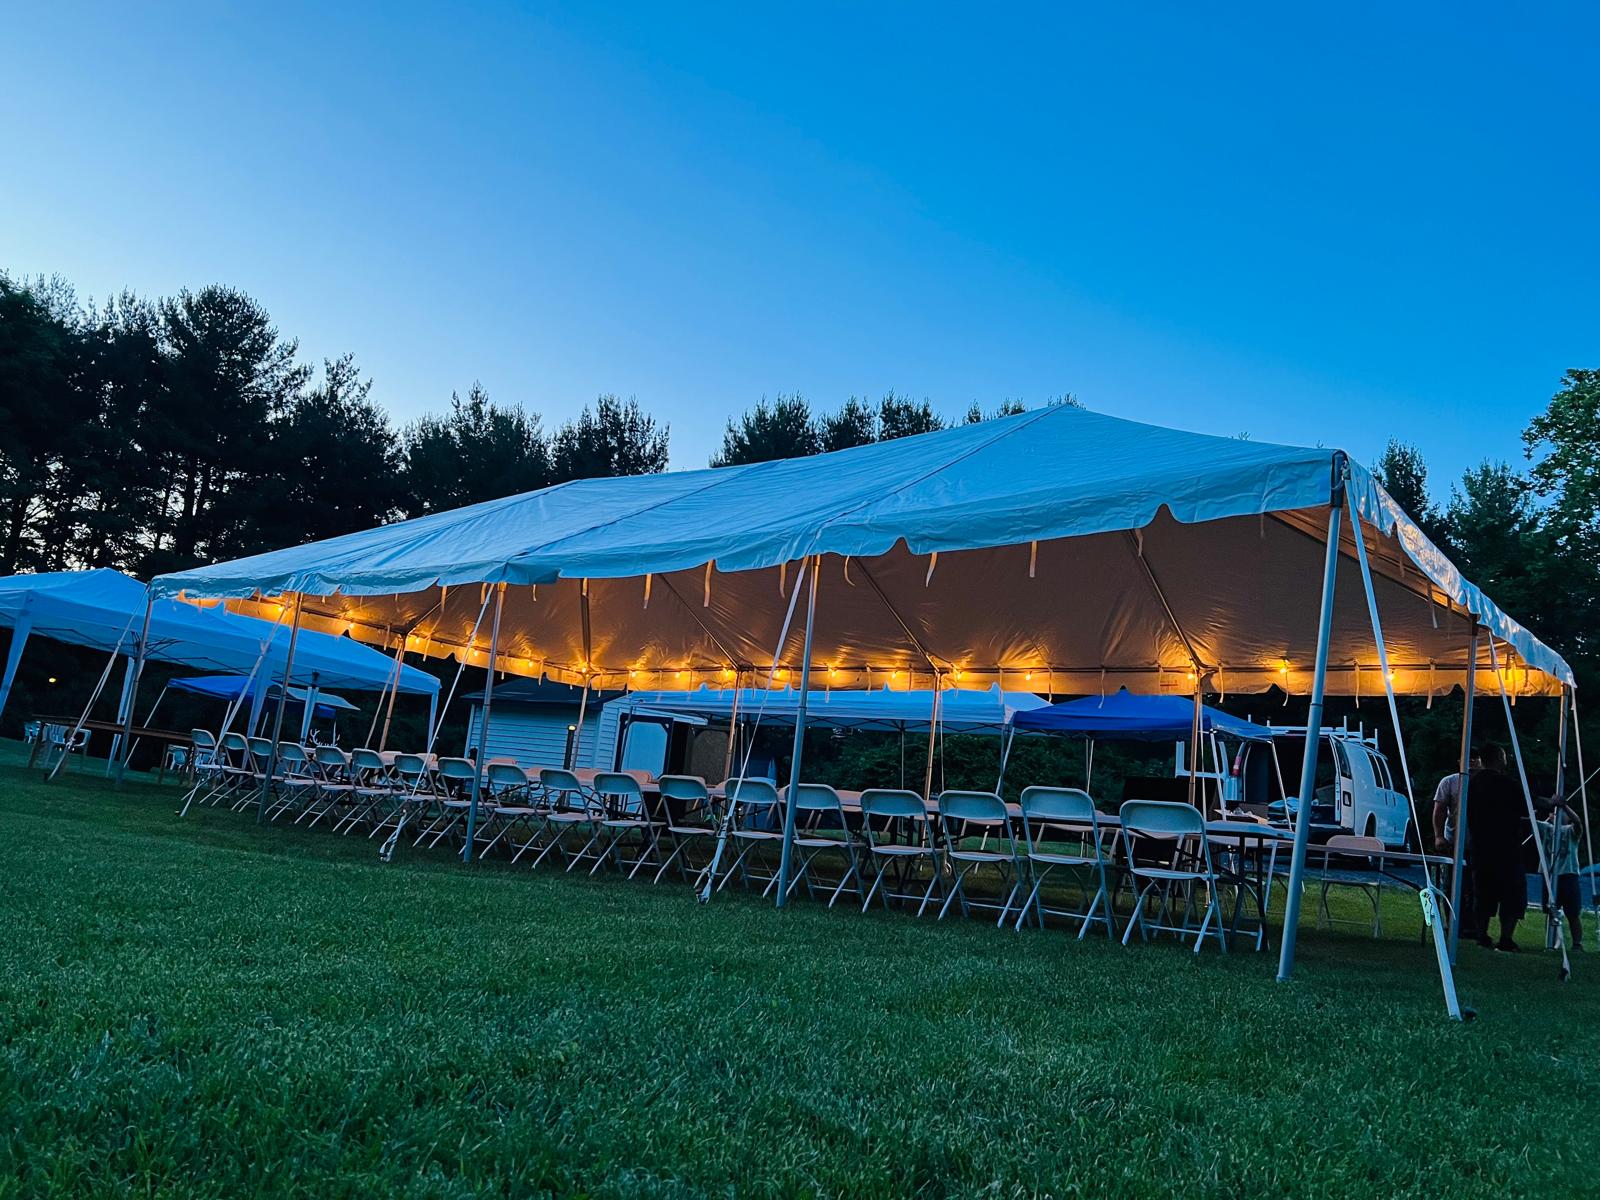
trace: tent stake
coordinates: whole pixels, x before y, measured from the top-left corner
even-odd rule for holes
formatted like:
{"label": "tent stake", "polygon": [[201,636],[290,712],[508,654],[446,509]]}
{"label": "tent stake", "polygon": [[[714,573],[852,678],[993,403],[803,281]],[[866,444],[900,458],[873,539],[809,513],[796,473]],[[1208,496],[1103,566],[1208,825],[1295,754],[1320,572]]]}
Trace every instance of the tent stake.
{"label": "tent stake", "polygon": [[776,903],[779,908],[785,907],[788,894],[796,819],[796,799],[801,773],[809,687],[820,556],[813,561],[810,574],[801,668],[800,688],[797,704],[790,776],[784,807],[784,825]]}
{"label": "tent stake", "polygon": [[1335,479],[1330,504],[1318,633],[1306,738],[1298,796],[1298,806],[1277,979],[1285,982],[1292,976],[1306,852],[1309,841],[1311,808],[1314,796],[1316,762],[1320,739],[1339,552],[1340,528],[1344,498],[1343,478],[1348,467],[1340,454],[1334,463]]}

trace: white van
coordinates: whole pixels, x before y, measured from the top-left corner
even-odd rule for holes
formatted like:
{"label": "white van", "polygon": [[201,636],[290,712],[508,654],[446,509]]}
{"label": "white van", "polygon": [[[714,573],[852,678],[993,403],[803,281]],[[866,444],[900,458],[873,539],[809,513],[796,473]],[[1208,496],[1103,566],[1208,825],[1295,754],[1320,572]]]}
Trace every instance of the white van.
{"label": "white van", "polygon": [[[1321,728],[1314,801],[1312,811],[1313,828],[1325,834],[1342,832],[1378,838],[1390,847],[1405,847],[1416,841],[1407,797],[1396,788],[1386,757],[1379,749],[1377,735],[1346,726]],[[1231,762],[1230,778],[1224,783],[1224,795],[1229,805],[1263,810],[1272,817],[1291,820],[1299,809],[1290,789],[1297,787],[1307,727],[1271,726],[1271,742],[1240,742]]]}

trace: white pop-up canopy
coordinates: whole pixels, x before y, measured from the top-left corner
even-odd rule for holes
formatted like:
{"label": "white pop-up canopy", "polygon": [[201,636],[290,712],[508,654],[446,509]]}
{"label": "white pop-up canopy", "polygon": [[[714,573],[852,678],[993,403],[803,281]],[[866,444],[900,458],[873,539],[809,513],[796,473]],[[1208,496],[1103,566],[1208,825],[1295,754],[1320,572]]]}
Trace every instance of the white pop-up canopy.
{"label": "white pop-up canopy", "polygon": [[[752,677],[770,668],[800,560],[822,554],[813,659],[841,687],[928,685],[933,669],[960,685],[1083,694],[1108,690],[1190,694],[1198,670],[1212,691],[1311,690],[1328,503],[1346,488],[1360,515],[1398,691],[1439,693],[1464,682],[1468,632],[1476,623],[1506,642],[1515,659],[1507,677],[1516,692],[1555,694],[1572,676],[1564,661],[1469,583],[1361,467],[1339,453],[1178,432],[1060,406],[996,420],[805,459],[650,476],[585,480],[333,539],[157,578],[158,594],[233,598],[241,609],[273,615],[282,593],[303,593],[306,624],[428,654],[471,653],[473,663],[487,662],[486,584],[506,584],[497,666],[504,671],[609,687],[671,687]],[[1333,612],[1327,688],[1347,695],[1381,692],[1375,643],[1362,606],[1351,602]],[[1350,530],[1342,525],[1339,593],[1354,599],[1361,583]],[[792,649],[778,658],[780,671],[799,668]]]}
{"label": "white pop-up canopy", "polygon": [[[644,691],[631,693],[608,702],[606,708],[628,716],[660,713],[723,721],[758,716],[765,725],[792,726],[799,718],[800,692],[793,688],[772,689],[703,687],[686,691]],[[926,730],[936,718],[931,690],[898,691],[886,687],[869,691],[828,689],[815,692],[809,699],[806,716],[807,724],[860,731],[899,732]],[[1016,714],[1045,707],[1048,702],[1030,693],[1001,693],[998,689],[972,690],[951,688],[942,692],[936,716],[938,727],[948,732],[983,732],[1000,734]]]}
{"label": "white pop-up canopy", "polygon": [[[139,653],[142,636],[144,657],[202,670],[257,673],[264,678],[282,678],[290,632],[286,623],[257,620],[222,610],[162,599],[151,606],[148,630],[143,623],[148,598],[146,585],[112,569],[17,575],[0,579],[0,625],[13,631],[0,688],[2,710],[27,641],[31,634],[130,657]],[[440,685],[435,677],[412,666],[401,667],[397,685],[395,663],[374,649],[347,638],[303,632],[295,652],[292,683],[356,690],[380,690],[396,686],[404,693],[436,695]]]}

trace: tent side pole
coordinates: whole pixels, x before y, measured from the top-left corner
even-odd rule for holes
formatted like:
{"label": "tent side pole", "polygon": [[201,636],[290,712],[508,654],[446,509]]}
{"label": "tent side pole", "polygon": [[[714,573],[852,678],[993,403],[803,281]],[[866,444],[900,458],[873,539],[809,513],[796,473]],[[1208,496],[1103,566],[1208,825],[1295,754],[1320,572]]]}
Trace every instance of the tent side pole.
{"label": "tent side pole", "polygon": [[1453,836],[1450,896],[1449,958],[1453,965],[1457,959],[1463,882],[1465,837],[1473,727],[1473,704],[1475,696],[1478,637],[1478,625],[1474,619],[1469,633],[1459,765],[1460,784]]}
{"label": "tent side pole", "polygon": [[[931,801],[936,743],[941,706],[942,682],[940,673],[936,668],[932,674],[933,687],[930,714],[930,728],[924,780],[923,797],[924,801]],[[908,685],[913,681],[908,673]]]}
{"label": "tent side pole", "polygon": [[282,732],[282,726],[303,610],[303,598],[297,593],[294,599],[295,608],[285,658],[279,696],[274,715],[271,744],[258,799],[256,818],[258,824],[263,823],[267,798],[275,775],[278,758],[278,747]]}
{"label": "tent side pole", "polygon": [[[1571,836],[1561,818],[1561,808],[1565,806],[1566,798],[1567,714],[1569,703],[1569,690],[1563,683],[1559,703],[1559,720],[1555,790],[1556,809],[1552,813],[1552,825],[1555,832],[1551,856],[1558,862],[1564,853],[1564,839]],[[1557,934],[1553,926],[1563,918],[1553,894],[1548,899],[1546,918],[1546,947],[1554,945]],[[1552,878],[1556,874],[1552,867]]]}
{"label": "tent side pole", "polygon": [[[134,664],[134,655],[128,654],[124,661],[124,676],[115,720],[119,726],[123,726],[131,709],[131,689]],[[113,736],[107,763],[105,774],[110,777],[114,772],[115,764],[120,761],[123,736],[120,731]]]}
{"label": "tent side pole", "polygon": [[[1196,662],[1194,669],[1196,682],[1193,700],[1193,710],[1191,723],[1188,792],[1188,803],[1192,806],[1196,806],[1201,761],[1200,732],[1201,734],[1202,695],[1200,679],[1200,666]],[[1203,812],[1203,796],[1201,807]]]}
{"label": "tent side pole", "polygon": [[506,583],[497,584],[495,611],[491,632],[488,665],[481,706],[477,757],[475,761],[463,849],[463,861],[470,864],[472,860],[478,812],[482,791],[482,783],[488,757],[487,753],[494,680],[498,657],[498,642]]}
{"label": "tent side pole", "polygon": [[[1311,808],[1314,795],[1316,762],[1320,739],[1336,582],[1344,492],[1341,479],[1336,480],[1330,504],[1312,691],[1307,722],[1307,732],[1298,797],[1298,806],[1277,978],[1281,983],[1292,977],[1306,853],[1309,841]],[[1345,470],[1342,457],[1335,469],[1341,477]]]}
{"label": "tent side pole", "polygon": [[318,675],[314,672],[305,693],[303,704],[303,711],[299,737],[301,744],[305,743],[309,734],[314,716],[315,708],[319,691],[318,684]]}
{"label": "tent side pole", "polygon": [[117,764],[115,786],[120,789],[124,779],[126,769],[132,753],[132,723],[138,684],[144,667],[153,611],[154,595],[153,590],[147,588],[147,601],[133,667],[131,683],[127,691],[127,704],[123,724],[121,750]]}
{"label": "tent side pole", "polygon": [[13,627],[3,677],[0,677],[0,714],[4,711],[20,662],[21,657],[31,631],[31,622],[28,617],[22,616]]}
{"label": "tent side pole", "polygon": [[723,780],[725,781],[732,776],[732,766],[736,750],[740,695],[740,670],[735,666],[733,682],[734,687],[731,705],[728,737],[724,760]]}
{"label": "tent side pole", "polygon": [[1590,866],[1594,866],[1594,858],[1592,840],[1590,833],[1590,816],[1587,798],[1588,777],[1585,773],[1581,735],[1581,724],[1579,718],[1576,690],[1569,686],[1573,742],[1578,780],[1579,808],[1585,841],[1585,854]]}
{"label": "tent side pole", "polygon": [[796,821],[796,795],[800,781],[806,725],[817,592],[821,561],[819,557],[812,560],[810,575],[801,669],[800,689],[797,703],[789,785],[784,800],[784,823],[776,902],[779,909],[785,906],[788,895]]}

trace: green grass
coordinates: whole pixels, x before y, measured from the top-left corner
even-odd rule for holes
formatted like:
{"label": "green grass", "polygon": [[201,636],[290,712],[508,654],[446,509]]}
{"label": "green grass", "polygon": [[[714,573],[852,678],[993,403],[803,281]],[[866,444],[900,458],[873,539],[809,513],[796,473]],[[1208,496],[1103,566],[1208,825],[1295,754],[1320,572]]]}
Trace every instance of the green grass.
{"label": "green grass", "polygon": [[1593,1194],[1589,1115],[1599,1063],[1600,963],[1578,962],[1576,982],[1558,984],[1550,957],[1462,951],[1461,988],[1481,1016],[1468,1026],[1445,1020],[1431,957],[1399,897],[1384,941],[1305,930],[1296,981],[1278,986],[1271,955],[1192,956],[1169,941],[1124,949],[1049,933],[1006,934],[980,923],[771,906],[737,895],[698,907],[683,889],[404,857],[382,866],[366,841],[290,831],[210,808],[176,821],[174,790],[137,782],[118,793],[87,771],[45,788],[6,750],[0,786],[0,1196],[182,1195],[1007,1196],[1126,1195],[1329,1196]]}

